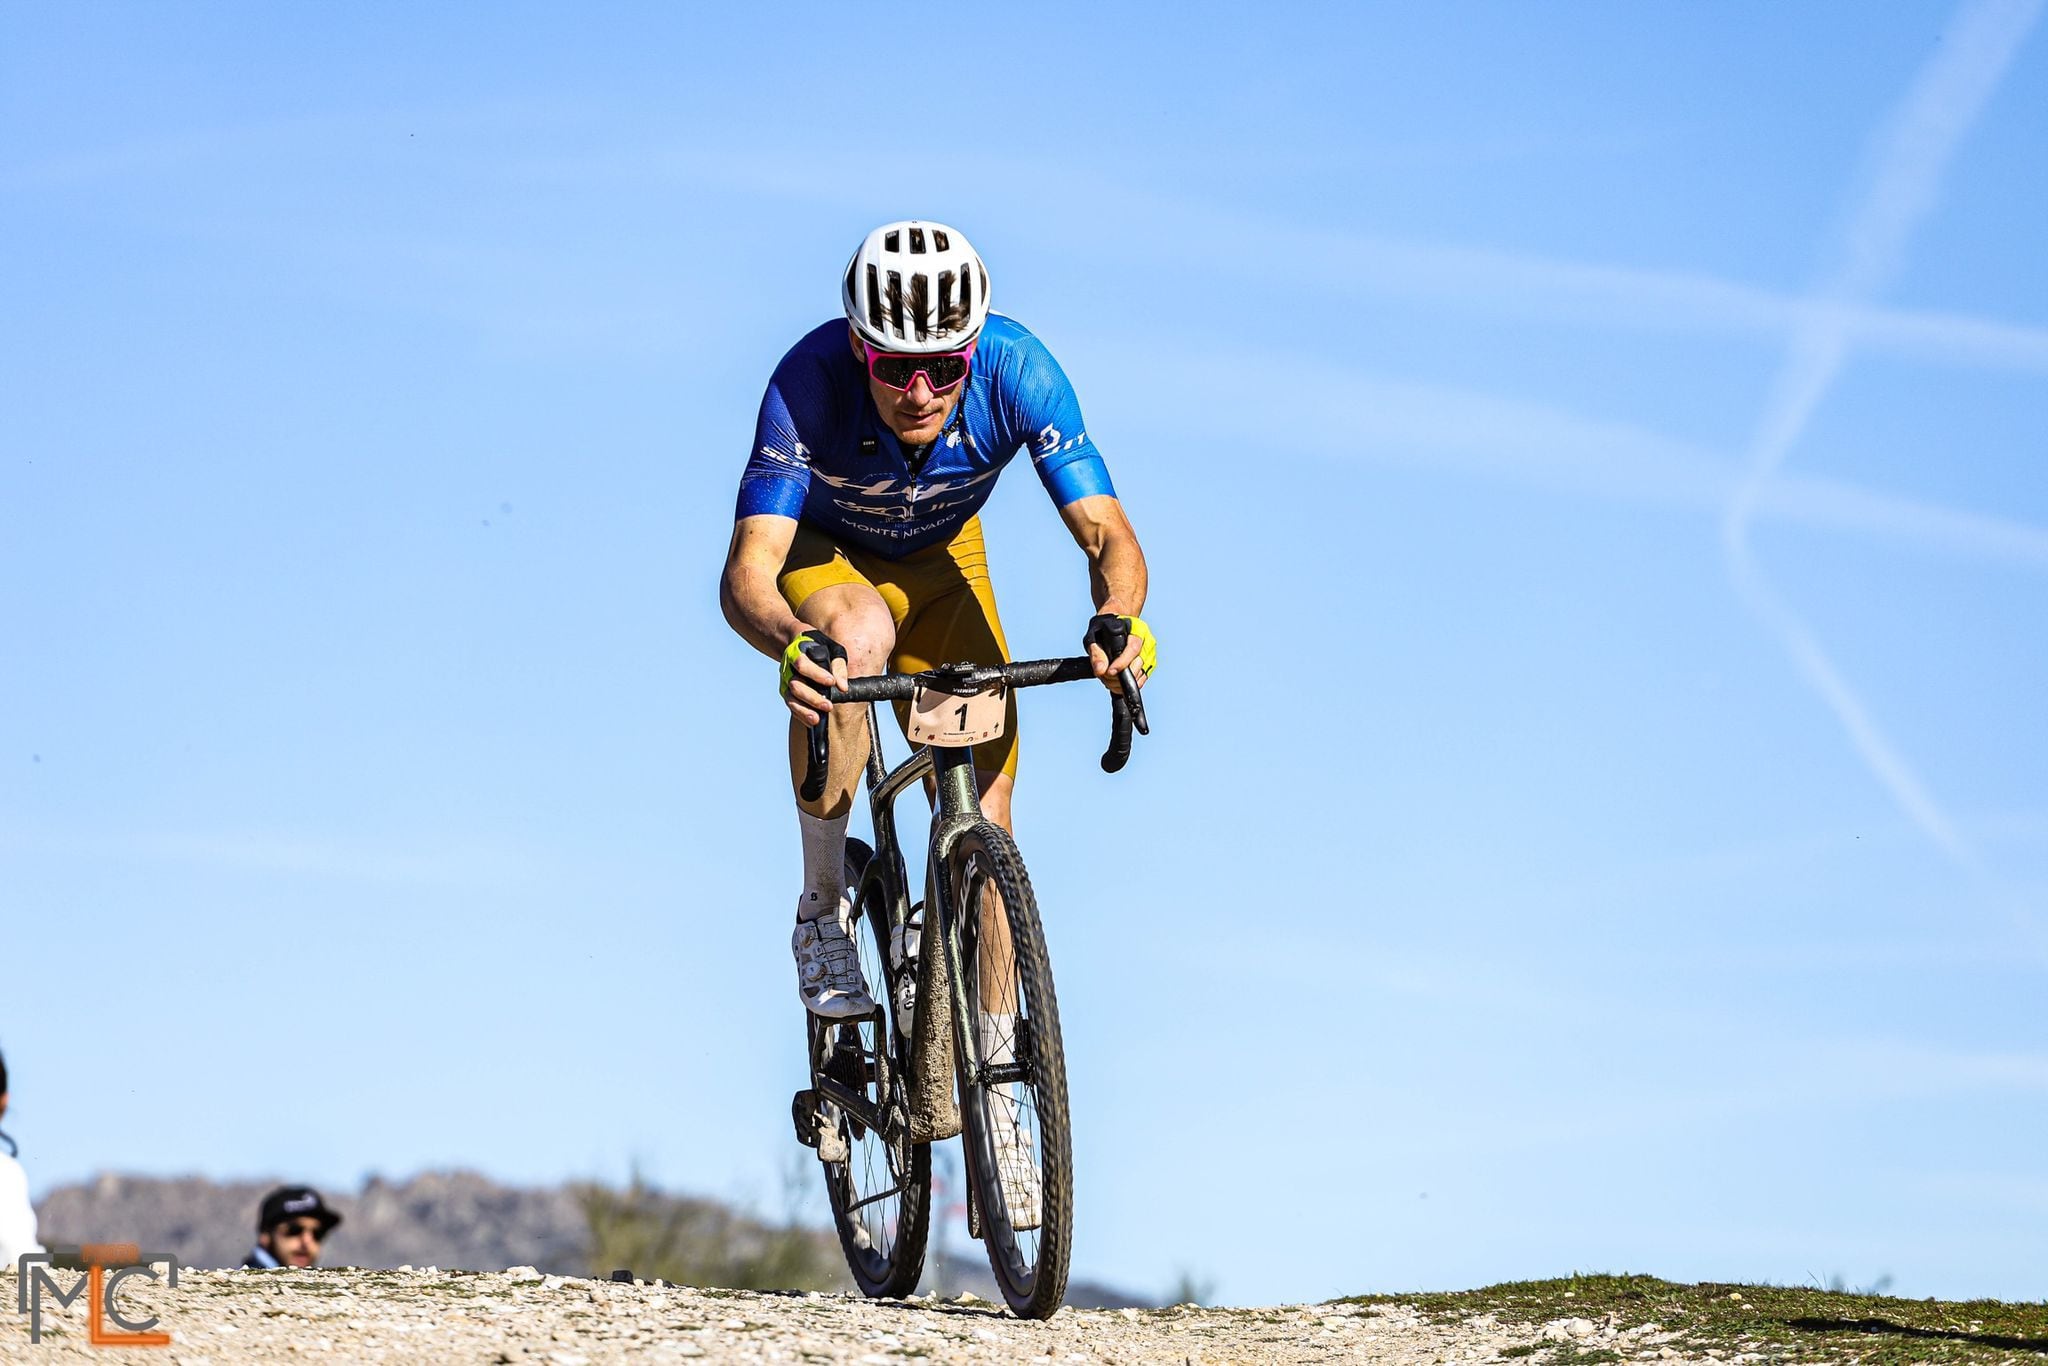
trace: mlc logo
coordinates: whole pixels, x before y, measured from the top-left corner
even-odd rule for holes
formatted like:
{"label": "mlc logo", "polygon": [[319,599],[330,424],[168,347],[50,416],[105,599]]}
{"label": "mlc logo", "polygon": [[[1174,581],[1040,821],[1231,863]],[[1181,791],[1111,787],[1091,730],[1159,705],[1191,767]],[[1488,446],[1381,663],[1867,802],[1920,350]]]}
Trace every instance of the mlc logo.
{"label": "mlc logo", "polygon": [[[81,1294],[89,1291],[88,1308],[89,1344],[107,1347],[153,1347],[170,1345],[171,1335],[154,1331],[159,1321],[155,1316],[138,1322],[123,1317],[116,1300],[124,1281],[135,1275],[177,1286],[177,1260],[169,1253],[141,1253],[135,1244],[87,1244],[77,1248],[61,1248],[39,1253],[24,1253],[18,1260],[18,1312],[29,1317],[29,1335],[32,1345],[41,1341],[44,1292],[54,1297],[60,1309],[68,1308]],[[51,1269],[82,1270],[85,1274],[66,1291]],[[151,1267],[161,1262],[167,1273],[161,1276]]]}

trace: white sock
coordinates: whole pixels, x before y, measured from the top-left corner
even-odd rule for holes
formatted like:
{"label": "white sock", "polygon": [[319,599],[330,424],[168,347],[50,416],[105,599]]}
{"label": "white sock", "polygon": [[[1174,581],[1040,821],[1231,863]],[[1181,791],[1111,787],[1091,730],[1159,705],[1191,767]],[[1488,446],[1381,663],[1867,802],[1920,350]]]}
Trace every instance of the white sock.
{"label": "white sock", "polygon": [[837,818],[820,818],[799,809],[804,869],[804,887],[796,914],[799,921],[813,920],[829,912],[836,912],[844,893],[844,866],[846,834],[851,814],[851,807]]}
{"label": "white sock", "polygon": [[979,1022],[982,1063],[990,1065],[1008,1064],[1014,1061],[1014,1041],[1016,1029],[1016,1014],[981,1011]]}

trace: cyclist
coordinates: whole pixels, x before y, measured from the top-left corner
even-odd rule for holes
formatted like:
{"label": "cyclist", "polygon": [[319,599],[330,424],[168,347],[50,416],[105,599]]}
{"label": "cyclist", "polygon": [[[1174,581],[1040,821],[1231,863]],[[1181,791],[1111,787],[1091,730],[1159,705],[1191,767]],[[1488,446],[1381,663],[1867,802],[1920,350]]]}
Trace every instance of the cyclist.
{"label": "cyclist", "polygon": [[[1095,611],[1127,618],[1131,640],[1115,660],[1091,643],[1094,670],[1112,689],[1118,671],[1131,666],[1140,680],[1156,666],[1156,642],[1140,616],[1148,587],[1144,556],[1060,367],[1040,340],[1016,321],[990,311],[987,268],[962,233],[939,222],[908,220],[885,224],[866,235],[846,267],[841,289],[844,314],[806,333],[776,366],[760,407],[754,445],[740,484],[733,535],[721,582],[721,606],[734,630],[780,665],[780,690],[792,718],[789,748],[793,785],[802,782],[806,727],[826,717],[831,727],[828,780],[817,803],[798,802],[804,870],[793,943],[803,1005],[820,1016],[843,1018],[875,1009],[848,933],[852,908],[842,872],[846,829],[868,741],[860,706],[834,712],[822,691],[855,675],[923,670],[948,661],[1008,662],[977,514],[1003,468],[1024,447],[1087,562]],[[983,811],[1008,829],[1018,740],[1014,698],[1004,735],[975,748]]]}
{"label": "cyclist", "polygon": [[[4,1133],[0,1134],[0,1196],[0,1266],[13,1267],[21,1255],[44,1250],[37,1240],[37,1220],[29,1195],[27,1177],[17,1160],[18,1151],[12,1139]],[[9,1101],[9,1082],[4,1056],[0,1056],[0,1117],[4,1117]]]}

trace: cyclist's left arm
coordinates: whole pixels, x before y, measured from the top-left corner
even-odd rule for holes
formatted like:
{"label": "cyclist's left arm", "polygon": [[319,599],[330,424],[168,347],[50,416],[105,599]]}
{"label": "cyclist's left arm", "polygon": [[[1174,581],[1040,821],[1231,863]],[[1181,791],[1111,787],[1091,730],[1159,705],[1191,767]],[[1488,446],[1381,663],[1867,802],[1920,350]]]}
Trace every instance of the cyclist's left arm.
{"label": "cyclist's left arm", "polygon": [[1038,476],[1090,564],[1091,587],[1098,614],[1114,614],[1131,620],[1130,641],[1114,661],[1093,643],[1088,648],[1096,675],[1114,690],[1121,669],[1134,667],[1139,683],[1156,664],[1157,646],[1140,614],[1147,595],[1147,563],[1106,468],[1088,433],[1077,397],[1060,366],[1041,342],[1015,321],[992,314],[988,328],[999,333],[993,385],[1005,429],[1028,447]]}
{"label": "cyclist's left arm", "polygon": [[1098,646],[1088,648],[1097,676],[1111,681],[1124,668],[1137,666],[1140,687],[1156,661],[1156,645],[1140,617],[1148,592],[1148,573],[1144,554],[1120,500],[1112,494],[1097,494],[1079,498],[1060,507],[1061,517],[1089,561],[1092,593],[1097,613],[1121,615],[1133,619],[1134,625],[1127,648],[1114,660],[1107,658]]}

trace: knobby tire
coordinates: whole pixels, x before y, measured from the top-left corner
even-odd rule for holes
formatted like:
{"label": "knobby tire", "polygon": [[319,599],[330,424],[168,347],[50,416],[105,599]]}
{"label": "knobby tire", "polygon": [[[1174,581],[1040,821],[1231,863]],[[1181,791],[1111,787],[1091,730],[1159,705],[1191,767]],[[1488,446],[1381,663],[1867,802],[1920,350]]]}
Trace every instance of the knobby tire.
{"label": "knobby tire", "polygon": [[[953,931],[960,941],[961,994],[968,1011],[955,1013],[956,1055],[967,1164],[980,1214],[981,1232],[994,1277],[1013,1313],[1023,1318],[1043,1319],[1054,1313],[1063,1301],[1068,1279],[1073,1229],[1072,1156],[1064,1057],[1051,970],[1035,899],[1024,864],[1008,832],[985,820],[960,835],[949,855],[947,872],[952,893]],[[1027,1096],[1034,1124],[1041,1190],[1041,1224],[1023,1232],[1012,1227],[993,1150],[991,1115],[1002,1102],[969,1073],[970,1040],[980,1013],[983,966],[979,949],[982,903],[989,885],[1000,892],[1010,932],[1018,1006],[1018,1041],[1029,1052],[1028,1077],[1018,1083],[1017,1111],[1023,1114]]]}

